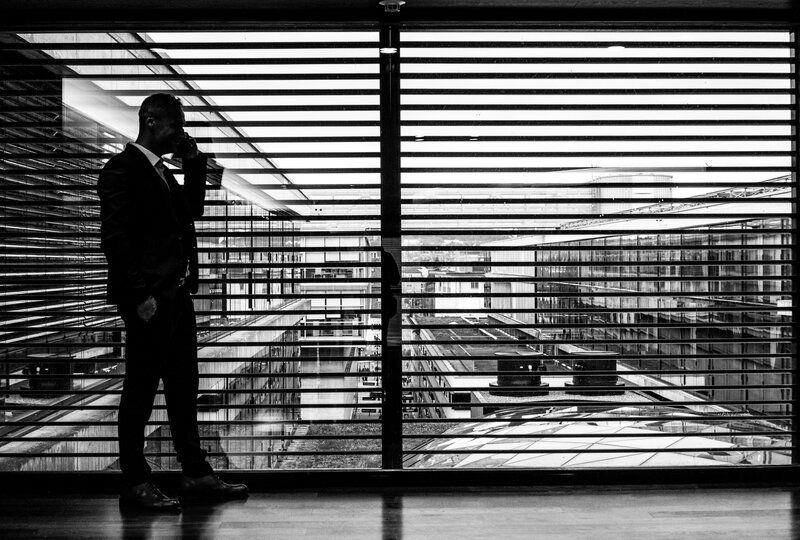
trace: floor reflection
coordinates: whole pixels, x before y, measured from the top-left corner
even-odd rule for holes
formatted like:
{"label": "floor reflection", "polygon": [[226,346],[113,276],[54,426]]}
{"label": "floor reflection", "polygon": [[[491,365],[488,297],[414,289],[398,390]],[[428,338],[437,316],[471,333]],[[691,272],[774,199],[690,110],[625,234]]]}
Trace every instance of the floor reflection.
{"label": "floor reflection", "polygon": [[790,523],[789,525],[791,537],[795,539],[800,538],[800,491],[795,489],[790,492]]}
{"label": "floor reflection", "polygon": [[800,489],[763,486],[716,486],[688,485],[656,487],[640,486],[576,486],[423,488],[276,490],[253,494],[246,500],[214,503],[185,501],[181,515],[121,511],[114,495],[71,496],[65,500],[63,494],[0,494],[0,537],[116,538],[137,539],[162,538],[264,538],[318,540],[416,540],[554,537],[618,540],[622,529],[626,538],[673,540],[677,538],[754,538],[774,540],[800,538]]}
{"label": "floor reflection", "polygon": [[120,514],[122,518],[122,539],[129,540],[149,539],[161,534],[165,528],[171,529],[177,527],[181,518],[180,514],[169,514],[129,509],[120,508]]}
{"label": "floor reflection", "polygon": [[[190,504],[184,503],[182,512],[180,516],[180,529],[182,538],[214,537],[213,531],[217,529],[219,525],[221,510],[221,506],[228,506],[229,503],[194,502]],[[235,501],[241,503],[245,501]]]}
{"label": "floor reflection", "polygon": [[223,501],[216,503],[208,501],[194,501],[182,503],[182,512],[178,514],[167,514],[154,512],[125,509],[120,508],[120,514],[122,518],[122,538],[127,539],[149,539],[163,536],[165,530],[175,531],[175,537],[179,531],[181,538],[213,538],[220,525],[221,518],[224,512],[236,506],[246,505],[246,500],[236,501]]}
{"label": "floor reflection", "polygon": [[386,491],[382,493],[382,540],[400,540],[402,537],[402,520],[403,502],[402,493],[395,491]]}

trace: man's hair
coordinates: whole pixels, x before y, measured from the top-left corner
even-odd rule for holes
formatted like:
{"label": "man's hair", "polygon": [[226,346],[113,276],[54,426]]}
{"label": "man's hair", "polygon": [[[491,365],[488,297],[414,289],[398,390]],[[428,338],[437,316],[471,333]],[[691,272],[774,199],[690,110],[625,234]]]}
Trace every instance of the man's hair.
{"label": "man's hair", "polygon": [[172,113],[179,113],[182,107],[180,100],[171,94],[163,93],[157,93],[149,96],[143,100],[138,112],[140,126],[144,125],[147,117],[150,116],[157,118],[162,118]]}

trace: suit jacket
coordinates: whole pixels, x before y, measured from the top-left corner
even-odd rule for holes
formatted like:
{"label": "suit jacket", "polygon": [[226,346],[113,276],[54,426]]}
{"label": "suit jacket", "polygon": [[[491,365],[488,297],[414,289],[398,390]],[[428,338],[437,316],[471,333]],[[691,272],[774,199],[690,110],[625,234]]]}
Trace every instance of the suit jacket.
{"label": "suit jacket", "polygon": [[192,160],[183,159],[184,185],[180,186],[169,171],[165,171],[169,188],[142,152],[129,143],[124,150],[110,159],[100,172],[97,188],[101,211],[101,247],[108,261],[108,277],[107,298],[109,302],[118,304],[143,302],[148,296],[175,286],[180,278],[184,276],[187,262],[189,266],[187,285],[190,292],[196,293],[198,288],[198,271],[197,246],[194,220],[203,215],[204,209],[206,173],[206,158],[203,154]]}

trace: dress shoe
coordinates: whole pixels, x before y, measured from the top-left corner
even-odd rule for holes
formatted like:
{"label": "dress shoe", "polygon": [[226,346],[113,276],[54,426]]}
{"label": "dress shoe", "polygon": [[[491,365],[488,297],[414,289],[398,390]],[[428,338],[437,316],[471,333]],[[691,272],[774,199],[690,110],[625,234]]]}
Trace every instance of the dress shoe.
{"label": "dress shoe", "polygon": [[180,487],[179,491],[181,496],[192,498],[200,498],[217,500],[234,499],[242,499],[248,497],[248,489],[246,485],[242,484],[229,484],[223,481],[215,474],[210,474],[202,477],[195,478],[184,475],[180,477]]}
{"label": "dress shoe", "polygon": [[125,509],[147,510],[169,512],[181,512],[180,501],[168,497],[150,482],[146,482],[123,489],[120,496],[120,506]]}

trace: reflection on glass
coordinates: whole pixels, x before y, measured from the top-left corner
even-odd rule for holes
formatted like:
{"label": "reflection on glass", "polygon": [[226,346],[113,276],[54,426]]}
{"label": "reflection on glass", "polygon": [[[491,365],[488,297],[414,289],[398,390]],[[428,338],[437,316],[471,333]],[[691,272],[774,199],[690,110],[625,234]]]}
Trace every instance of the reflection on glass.
{"label": "reflection on glass", "polygon": [[[429,30],[401,35],[403,426],[405,467],[555,467],[786,464],[791,426],[792,249],[792,41],[786,32],[439,32]],[[136,109],[146,94],[171,91],[184,102],[188,131],[212,160],[205,217],[197,224],[202,284],[195,298],[202,374],[199,408],[203,439],[218,469],[380,468],[383,404],[381,345],[379,52],[376,32],[323,32],[239,32],[7,34],[5,42],[20,44],[3,66],[0,215],[4,255],[0,285],[0,470],[99,470],[116,468],[115,409],[124,368],[122,325],[104,299],[105,262],[98,248],[97,170],[136,133]],[[176,469],[162,400],[149,425],[147,453],[155,468]],[[25,61],[30,44],[38,47],[37,61]]]}
{"label": "reflection on glass", "polygon": [[[516,32],[493,34],[424,31],[404,33],[403,175],[404,281],[404,443],[406,467],[606,467],[765,464],[790,463],[791,405],[791,201],[793,185],[787,120],[791,119],[786,58],[787,33],[623,32],[578,33]],[[721,55],[733,55],[743,62],[735,73]],[[777,49],[759,52],[749,46],[757,42]],[[768,69],[757,58],[762,55],[774,61]],[[653,59],[673,57],[676,62],[656,63]]]}
{"label": "reflection on glass", "polygon": [[[201,381],[198,408],[203,443],[216,470],[380,466],[381,391],[379,274],[376,254],[379,247],[377,149],[377,34],[373,32],[237,33],[88,33],[7,35],[21,50],[11,52],[3,75],[16,87],[5,86],[3,128],[22,122],[0,145],[9,166],[1,178],[8,197],[0,204],[8,258],[3,260],[2,305],[3,416],[0,421],[0,470],[93,470],[117,468],[115,413],[124,368],[122,324],[104,300],[105,262],[98,248],[97,170],[137,134],[137,106],[153,91],[170,91],[183,101],[188,131],[211,158],[206,213],[197,224],[201,286],[194,300],[197,316]],[[155,469],[177,469],[161,395],[148,427],[146,454]],[[40,46],[42,63],[60,64],[61,72],[26,67],[23,61],[28,44]],[[254,50],[236,49],[237,57],[252,60],[235,70],[226,64],[241,41],[253,42]],[[179,161],[167,160],[181,183]],[[263,82],[247,78],[257,72],[265,76]],[[352,47],[331,47],[342,40]]]}

